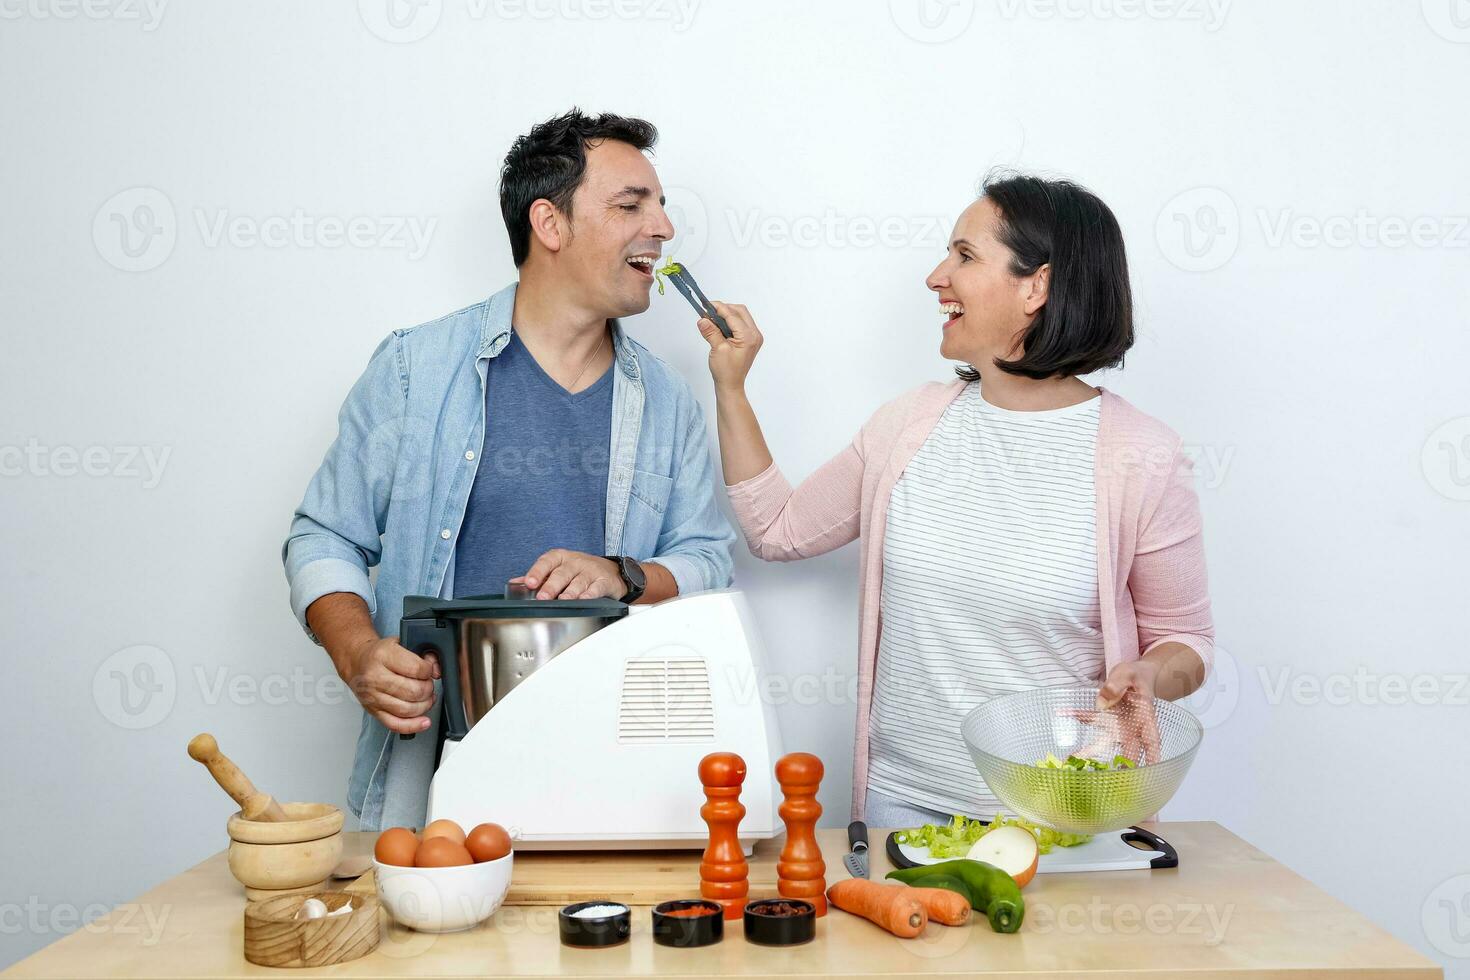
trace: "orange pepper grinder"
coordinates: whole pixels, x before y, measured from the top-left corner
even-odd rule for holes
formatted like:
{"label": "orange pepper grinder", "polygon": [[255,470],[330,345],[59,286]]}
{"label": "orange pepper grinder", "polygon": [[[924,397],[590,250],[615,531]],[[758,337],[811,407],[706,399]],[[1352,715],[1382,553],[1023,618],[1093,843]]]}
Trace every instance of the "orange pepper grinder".
{"label": "orange pepper grinder", "polygon": [[777,891],[782,897],[811,901],[818,917],[827,913],[825,863],[815,836],[815,824],[823,810],[815,797],[825,770],[821,760],[812,753],[796,752],[783,757],[776,763],[775,772],[785,798],[777,811],[786,824],[787,838],[777,864]]}
{"label": "orange pepper grinder", "polygon": [[720,903],[725,920],[742,919],[749,888],[749,869],[738,838],[738,824],[747,811],[738,799],[747,771],[745,762],[737,753],[717,752],[703,758],[699,766],[699,774],[707,801],[699,812],[709,827],[709,841],[700,865],[700,896]]}

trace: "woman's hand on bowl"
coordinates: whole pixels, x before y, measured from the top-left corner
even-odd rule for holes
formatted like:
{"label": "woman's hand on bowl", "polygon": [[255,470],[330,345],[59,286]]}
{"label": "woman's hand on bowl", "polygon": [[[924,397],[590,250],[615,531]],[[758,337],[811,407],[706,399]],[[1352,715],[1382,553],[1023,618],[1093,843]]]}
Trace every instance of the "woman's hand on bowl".
{"label": "woman's hand on bowl", "polygon": [[1157,665],[1143,660],[1120,663],[1110,672],[1098,695],[1096,710],[1068,712],[1085,724],[1096,725],[1100,730],[1097,740],[1076,754],[1091,758],[1108,759],[1116,753],[1146,765],[1160,761],[1161,745],[1157,714],[1154,706]]}
{"label": "woman's hand on bowl", "polygon": [[717,391],[737,391],[743,389],[745,379],[764,338],[744,305],[712,301],[715,308],[724,318],[732,333],[731,338],[725,338],[713,321],[702,317],[698,322],[699,331],[711,347],[709,365]]}

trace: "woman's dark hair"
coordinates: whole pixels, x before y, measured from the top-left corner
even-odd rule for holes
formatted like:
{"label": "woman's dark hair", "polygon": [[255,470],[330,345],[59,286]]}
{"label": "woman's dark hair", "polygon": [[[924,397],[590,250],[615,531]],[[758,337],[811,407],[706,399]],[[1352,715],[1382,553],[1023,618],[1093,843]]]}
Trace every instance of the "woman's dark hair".
{"label": "woman's dark hair", "polygon": [[500,202],[502,214],[510,239],[514,264],[519,268],[529,255],[531,234],[529,206],[544,197],[570,218],[574,193],[584,177],[587,150],[599,141],[611,139],[627,143],[640,150],[652,149],[657,140],[657,129],[645,120],[610,114],[588,116],[575,107],[566,113],[538,124],[514,142],[505,159],[500,172]]}
{"label": "woman's dark hair", "polygon": [[[1047,300],[1027,328],[1021,340],[1021,356],[1013,360],[996,359],[995,365],[1006,372],[1035,379],[1075,376],[1121,365],[1134,340],[1131,293],[1123,235],[1114,214],[1097,196],[1073,182],[1005,172],[987,175],[980,192],[994,204],[1000,216],[999,241],[1011,251],[1010,272],[1017,276],[1032,275],[1043,265],[1050,264]],[[975,381],[979,376],[971,365],[956,369],[962,378]]]}

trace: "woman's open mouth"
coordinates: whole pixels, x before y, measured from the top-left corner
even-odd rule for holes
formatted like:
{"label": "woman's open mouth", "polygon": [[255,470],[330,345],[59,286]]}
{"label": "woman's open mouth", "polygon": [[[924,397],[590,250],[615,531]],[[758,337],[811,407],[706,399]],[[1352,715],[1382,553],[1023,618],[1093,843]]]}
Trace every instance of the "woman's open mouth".
{"label": "woman's open mouth", "polygon": [[942,303],[940,306],[940,313],[944,318],[943,327],[947,328],[957,320],[963,316],[964,310],[962,305],[957,303]]}
{"label": "woman's open mouth", "polygon": [[641,255],[628,258],[627,263],[633,270],[649,280],[653,279],[654,266],[657,260],[656,256]]}

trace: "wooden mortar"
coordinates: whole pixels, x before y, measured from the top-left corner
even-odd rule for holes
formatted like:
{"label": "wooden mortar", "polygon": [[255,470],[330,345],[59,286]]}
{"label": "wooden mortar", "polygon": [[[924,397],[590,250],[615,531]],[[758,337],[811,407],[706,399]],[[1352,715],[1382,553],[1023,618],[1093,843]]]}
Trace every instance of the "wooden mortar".
{"label": "wooden mortar", "polygon": [[[244,913],[244,956],[250,963],[270,967],[318,967],[341,963],[361,957],[377,947],[380,937],[379,904],[376,896],[338,892],[319,892],[310,894],[276,897],[247,904]],[[343,915],[304,919],[295,918],[307,898],[318,898],[331,912],[351,902],[354,910]]]}
{"label": "wooden mortar", "polygon": [[231,842],[228,853],[228,864],[232,873],[246,888],[247,896],[253,899],[269,898],[284,891],[300,891],[324,884],[340,861],[343,849],[342,829],[345,817],[340,809],[328,803],[281,803],[288,820],[281,822],[266,822],[247,819],[242,813],[233,814],[227,821],[227,829]]}

